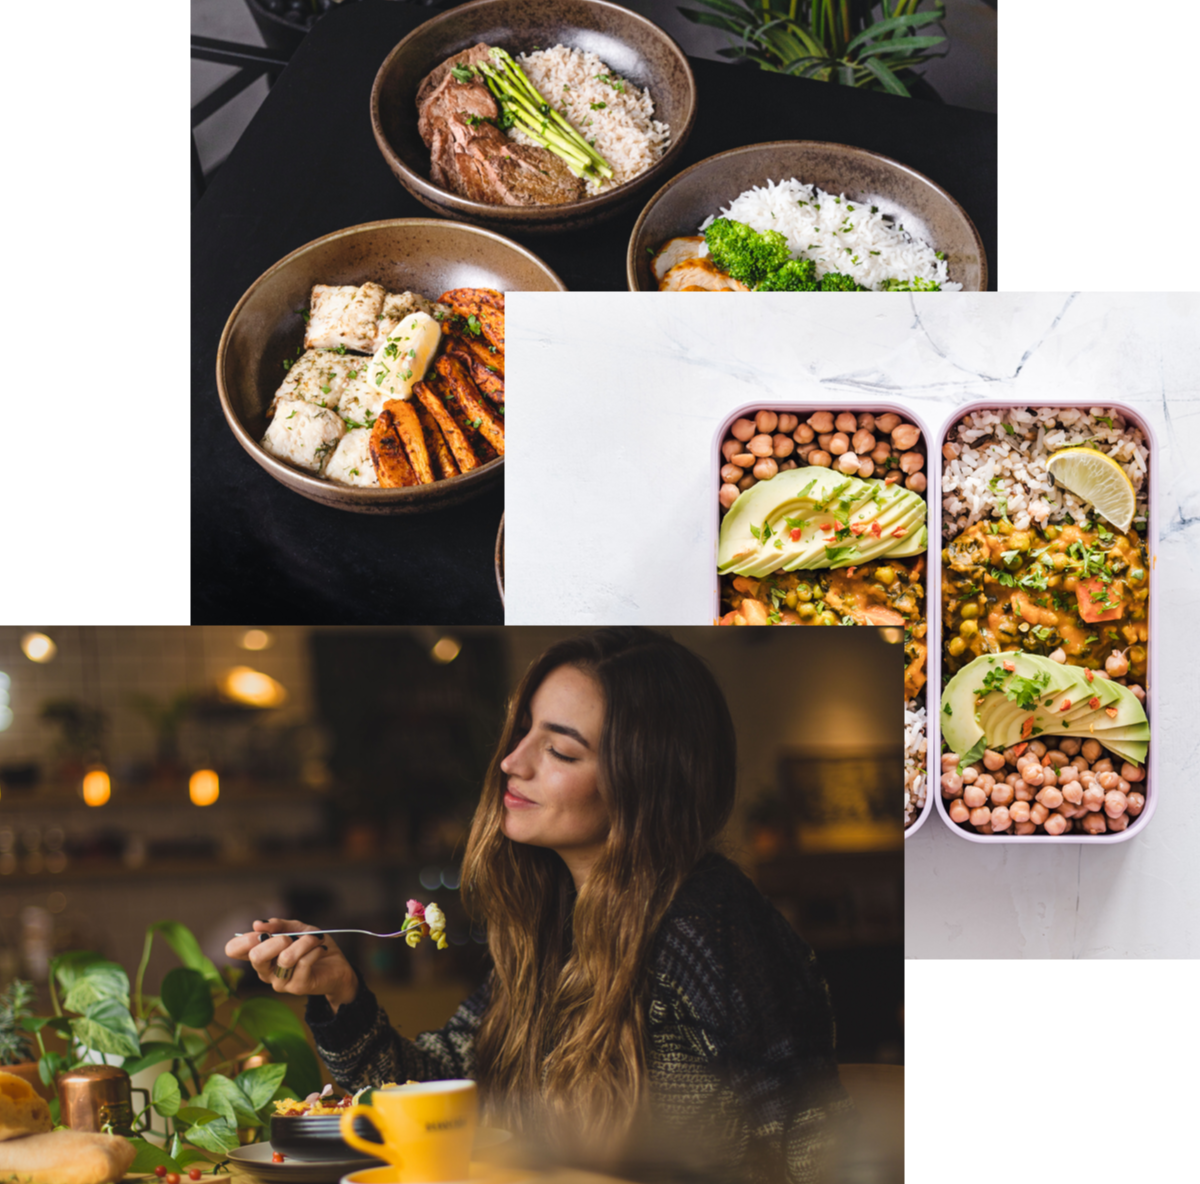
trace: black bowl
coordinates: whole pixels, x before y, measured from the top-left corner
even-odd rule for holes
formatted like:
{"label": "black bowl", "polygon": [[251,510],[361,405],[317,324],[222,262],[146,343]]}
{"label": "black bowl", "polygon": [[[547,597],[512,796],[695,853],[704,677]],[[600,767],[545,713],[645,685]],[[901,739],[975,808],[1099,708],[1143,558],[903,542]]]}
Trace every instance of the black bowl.
{"label": "black bowl", "polygon": [[[362,1152],[346,1143],[340,1133],[341,1115],[288,1116],[276,1115],[271,1117],[270,1140],[273,1149],[297,1160],[318,1161],[333,1161],[368,1158]],[[383,1144],[375,1128],[366,1118],[355,1118],[354,1132],[368,1142]]]}

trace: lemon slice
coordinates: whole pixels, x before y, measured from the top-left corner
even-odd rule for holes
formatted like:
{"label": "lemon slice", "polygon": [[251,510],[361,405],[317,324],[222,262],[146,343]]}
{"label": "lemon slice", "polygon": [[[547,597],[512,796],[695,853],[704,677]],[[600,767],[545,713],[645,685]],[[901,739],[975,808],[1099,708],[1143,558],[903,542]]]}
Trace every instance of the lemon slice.
{"label": "lemon slice", "polygon": [[1098,514],[1123,533],[1129,529],[1135,510],[1135,491],[1129,479],[1119,464],[1107,456],[1092,449],[1079,447],[1060,450],[1049,459],[1047,466],[1052,477],[1067,489],[1090,503]]}

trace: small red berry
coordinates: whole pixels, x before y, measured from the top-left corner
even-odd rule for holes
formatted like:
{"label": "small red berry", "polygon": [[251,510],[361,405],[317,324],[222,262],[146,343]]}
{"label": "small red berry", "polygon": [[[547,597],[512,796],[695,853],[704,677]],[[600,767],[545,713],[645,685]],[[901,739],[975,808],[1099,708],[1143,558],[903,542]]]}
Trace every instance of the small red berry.
{"label": "small red berry", "polygon": [[165,1165],[157,1165],[154,1170],[154,1174],[161,1179],[166,1175],[167,1169]]}
{"label": "small red berry", "polygon": [[202,1170],[198,1167],[193,1166],[188,1173],[189,1179],[196,1181],[200,1180],[203,1174]]}
{"label": "small red berry", "polygon": [[272,1162],[277,1163],[281,1163],[285,1162],[285,1157],[283,1153],[278,1152],[274,1152],[272,1158]]}
{"label": "small red berry", "polygon": [[165,1178],[167,1184],[180,1184],[180,1177],[178,1173],[174,1172],[168,1172]]}

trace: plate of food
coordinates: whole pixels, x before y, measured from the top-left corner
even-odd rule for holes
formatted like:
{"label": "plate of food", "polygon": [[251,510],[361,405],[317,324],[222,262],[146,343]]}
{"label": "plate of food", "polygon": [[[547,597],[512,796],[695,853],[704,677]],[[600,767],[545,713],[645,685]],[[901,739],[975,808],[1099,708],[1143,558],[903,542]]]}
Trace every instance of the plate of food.
{"label": "plate of food", "polygon": [[937,524],[942,537],[934,575],[941,592],[941,700],[930,739],[942,758],[938,811],[957,835],[975,842],[1110,843],[1128,840],[1147,826],[1157,804],[1155,749],[1151,737],[1154,618],[1155,444],[1146,419],[1120,404],[1057,403],[1038,406],[979,403],[957,412],[943,433],[941,493]]}
{"label": "plate of food", "polygon": [[846,145],[813,141],[781,141],[748,146],[712,156],[672,178],[650,199],[634,227],[627,254],[627,280],[631,291],[981,291],[987,288],[987,266],[981,240],[970,218],[950,194],[914,169],[876,153]]}
{"label": "plate of food", "polygon": [[255,281],[231,313],[217,351],[217,383],[223,411],[237,441],[270,475],[305,497],[337,508],[372,513],[416,512],[459,502],[502,481],[504,442],[504,292],[514,290],[564,290],[554,273],[524,248],[486,230],[429,219],[402,219],[361,225],[325,236],[295,251]]}
{"label": "plate of food", "polygon": [[604,0],[475,0],[424,22],[393,49],[378,70],[371,96],[371,120],[378,147],[398,180],[416,199],[437,212],[499,229],[541,232],[576,230],[635,207],[641,191],[668,175],[692,129],[696,104],[695,83],[685,55],[667,34],[647,18]]}
{"label": "plate of food", "polygon": [[867,625],[888,629],[905,648],[905,835],[919,829],[930,809],[925,787],[926,721],[930,686],[927,649],[926,590],[928,567],[927,489],[936,487],[936,458],[927,455],[928,431],[917,416],[896,405],[877,403],[840,407],[810,403],[754,403],[731,412],[715,434],[713,458],[715,583],[713,616],[718,625]]}

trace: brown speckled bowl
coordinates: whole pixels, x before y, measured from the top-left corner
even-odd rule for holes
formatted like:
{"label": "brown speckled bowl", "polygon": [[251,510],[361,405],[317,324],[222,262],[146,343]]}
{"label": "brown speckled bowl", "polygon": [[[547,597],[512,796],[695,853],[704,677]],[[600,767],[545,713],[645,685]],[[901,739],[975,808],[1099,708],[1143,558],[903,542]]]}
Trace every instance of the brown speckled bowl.
{"label": "brown speckled bowl", "polygon": [[910,167],[867,150],[839,144],[810,141],[779,141],[748,146],[712,156],[674,177],[652,197],[633,228],[627,256],[627,281],[631,291],[657,291],[657,285],[650,268],[651,253],[672,237],[697,234],[700,224],[749,188],[793,178],[864,204],[876,205],[915,235],[946,254],[950,279],[961,284],[966,292],[987,290],[987,262],[978,232],[961,206],[943,189]]}
{"label": "brown speckled bowl", "polygon": [[498,587],[502,604],[504,604],[505,591],[504,584],[504,516],[502,512],[495,553],[495,564]]}
{"label": "brown speckled bowl", "polygon": [[[371,119],[376,140],[386,161],[403,186],[422,203],[438,213],[503,230],[537,233],[577,230],[636,207],[641,193],[669,175],[692,129],[696,108],[696,85],[685,54],[668,35],[646,18],[603,0],[475,0],[430,19],[402,40],[385,59],[377,74],[371,96]],[[556,206],[502,206],[475,201],[447,191],[429,180],[430,155],[418,132],[415,96],[421,80],[446,58],[481,41],[504,48],[514,56],[538,47],[549,48],[559,44],[598,54],[610,69],[650,92],[657,119],[670,124],[671,142],[658,162],[635,179],[599,195]]]}
{"label": "brown speckled bowl", "polygon": [[335,508],[370,513],[417,512],[457,503],[503,481],[503,457],[465,474],[426,485],[397,488],[366,488],[341,486],[298,470],[266,452],[259,444],[267,425],[265,412],[285,374],[282,361],[294,356],[303,339],[304,323],[295,310],[308,307],[313,284],[360,284],[371,279],[396,292],[412,290],[433,298],[455,287],[488,287],[504,291],[566,291],[560,279],[540,259],[518,245],[489,231],[434,219],[400,219],[359,225],[319,238],[287,256],[254,282],[228,317],[217,353],[217,384],[224,414],[237,441],[269,474],[299,494]]}

